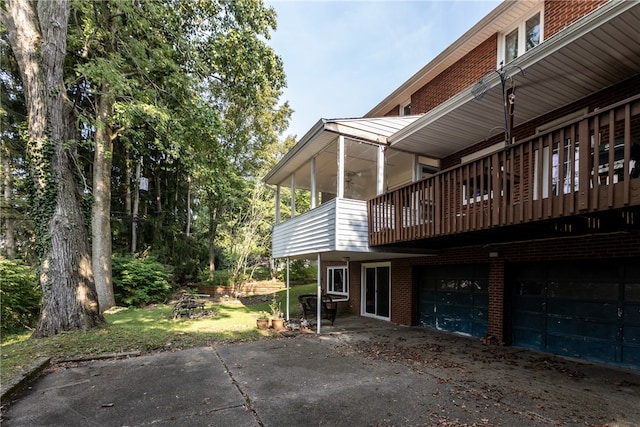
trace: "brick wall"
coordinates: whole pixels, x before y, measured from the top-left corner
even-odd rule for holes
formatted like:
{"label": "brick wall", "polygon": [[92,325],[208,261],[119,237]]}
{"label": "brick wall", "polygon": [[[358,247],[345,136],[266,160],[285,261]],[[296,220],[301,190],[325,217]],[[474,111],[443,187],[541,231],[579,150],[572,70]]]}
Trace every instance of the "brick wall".
{"label": "brick wall", "polygon": [[412,114],[426,113],[475,83],[488,70],[495,69],[497,58],[497,38],[495,34],[473,50],[417,91],[411,97],[411,108]]}
{"label": "brick wall", "polygon": [[[498,35],[495,34],[417,91],[411,95],[411,108],[412,114],[422,114],[431,110],[466,88],[474,84],[488,70],[495,69],[497,62],[497,45]],[[544,8],[544,38],[548,39],[576,21],[598,8],[611,0],[546,0]],[[399,116],[399,106],[396,106],[384,115],[386,116]]]}
{"label": "brick wall", "polygon": [[545,0],[544,11],[544,38],[548,39],[576,21],[598,8],[604,4],[608,3],[609,0]]}
{"label": "brick wall", "polygon": [[[578,237],[551,239],[471,247],[444,249],[440,255],[395,260],[391,261],[392,289],[391,322],[407,325],[417,325],[417,292],[413,283],[413,267],[420,265],[450,265],[484,263],[489,264],[489,319],[488,332],[504,341],[505,321],[505,268],[509,263],[526,261],[577,260],[636,257],[640,258],[640,231]],[[357,282],[352,282],[351,289],[353,293],[359,285],[359,268]],[[489,258],[489,252],[498,252],[499,258]]]}

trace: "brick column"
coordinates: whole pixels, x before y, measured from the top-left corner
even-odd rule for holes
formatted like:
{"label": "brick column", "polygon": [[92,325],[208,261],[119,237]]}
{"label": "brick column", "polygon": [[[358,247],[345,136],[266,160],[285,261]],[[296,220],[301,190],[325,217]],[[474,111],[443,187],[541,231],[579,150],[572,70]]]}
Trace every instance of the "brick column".
{"label": "brick column", "polygon": [[489,281],[488,326],[488,334],[493,335],[501,342],[505,341],[505,320],[504,316],[505,299],[504,268],[505,264],[503,259],[496,258],[490,260]]}

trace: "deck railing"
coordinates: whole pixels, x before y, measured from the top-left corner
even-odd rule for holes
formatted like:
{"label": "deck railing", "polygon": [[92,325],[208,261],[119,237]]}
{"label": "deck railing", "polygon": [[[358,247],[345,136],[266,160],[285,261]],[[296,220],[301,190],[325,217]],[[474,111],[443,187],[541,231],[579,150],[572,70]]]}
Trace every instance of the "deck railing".
{"label": "deck railing", "polygon": [[566,216],[580,215],[640,204],[640,94],[558,126],[547,129],[511,145],[509,148],[440,172],[433,176],[371,199],[368,203],[369,244],[375,246],[443,236]]}

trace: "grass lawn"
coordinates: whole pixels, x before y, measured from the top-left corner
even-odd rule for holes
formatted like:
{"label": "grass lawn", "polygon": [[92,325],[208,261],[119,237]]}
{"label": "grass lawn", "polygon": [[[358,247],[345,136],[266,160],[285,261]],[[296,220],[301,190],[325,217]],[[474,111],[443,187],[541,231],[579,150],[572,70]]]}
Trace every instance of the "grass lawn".
{"label": "grass lawn", "polygon": [[[160,305],[149,308],[121,308],[105,314],[105,324],[87,332],[77,331],[65,332],[49,338],[31,339],[30,332],[17,335],[3,336],[0,348],[0,382],[4,383],[19,374],[41,356],[51,357],[54,361],[107,353],[138,351],[142,352],[167,351],[202,346],[207,346],[217,343],[263,339],[278,335],[267,331],[259,331],[256,327],[256,319],[261,311],[269,312],[270,296],[258,296],[217,303],[207,303],[205,309],[214,311],[216,316],[193,319],[172,320],[172,305]],[[298,318],[301,312],[297,300],[297,296],[304,293],[315,293],[317,285],[313,284],[290,287],[290,311],[292,320]],[[285,313],[286,290],[277,292],[277,297]]]}

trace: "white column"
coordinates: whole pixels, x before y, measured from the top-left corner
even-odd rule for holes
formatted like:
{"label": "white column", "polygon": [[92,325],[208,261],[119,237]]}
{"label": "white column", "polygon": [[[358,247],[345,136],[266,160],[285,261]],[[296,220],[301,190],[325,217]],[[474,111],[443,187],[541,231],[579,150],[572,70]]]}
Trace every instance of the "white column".
{"label": "white column", "polygon": [[290,265],[290,259],[291,258],[287,257],[286,262],[286,320],[289,321],[290,319]]}
{"label": "white column", "polygon": [[310,184],[311,182],[310,189],[311,193],[310,204],[311,204],[310,208],[313,209],[317,206],[317,200],[316,177],[316,157],[311,158],[310,168],[311,172],[310,173]]}
{"label": "white column", "polygon": [[337,198],[344,198],[344,178],[345,173],[344,164],[345,157],[344,136],[340,135],[338,138],[337,161]]}
{"label": "white column", "polygon": [[290,193],[291,191],[291,201],[290,205],[291,209],[291,213],[290,217],[293,218],[295,217],[295,210],[296,206],[295,199],[295,173],[291,175]]}
{"label": "white column", "polygon": [[378,150],[377,162],[377,166],[376,183],[377,183],[376,190],[376,195],[380,195],[384,193],[384,167],[385,153],[386,147],[380,146]]}
{"label": "white column", "polygon": [[414,154],[413,159],[413,176],[412,181],[415,182],[419,181],[421,179],[421,175],[422,175],[420,166],[419,161],[419,156],[416,154]]}
{"label": "white column", "polygon": [[316,315],[317,325],[317,334],[320,334],[321,330],[321,306],[322,300],[321,277],[321,255],[319,252],[317,255],[317,311]]}
{"label": "white column", "polygon": [[276,187],[275,208],[275,223],[276,225],[280,223],[281,219],[280,208],[281,188],[279,184]]}

